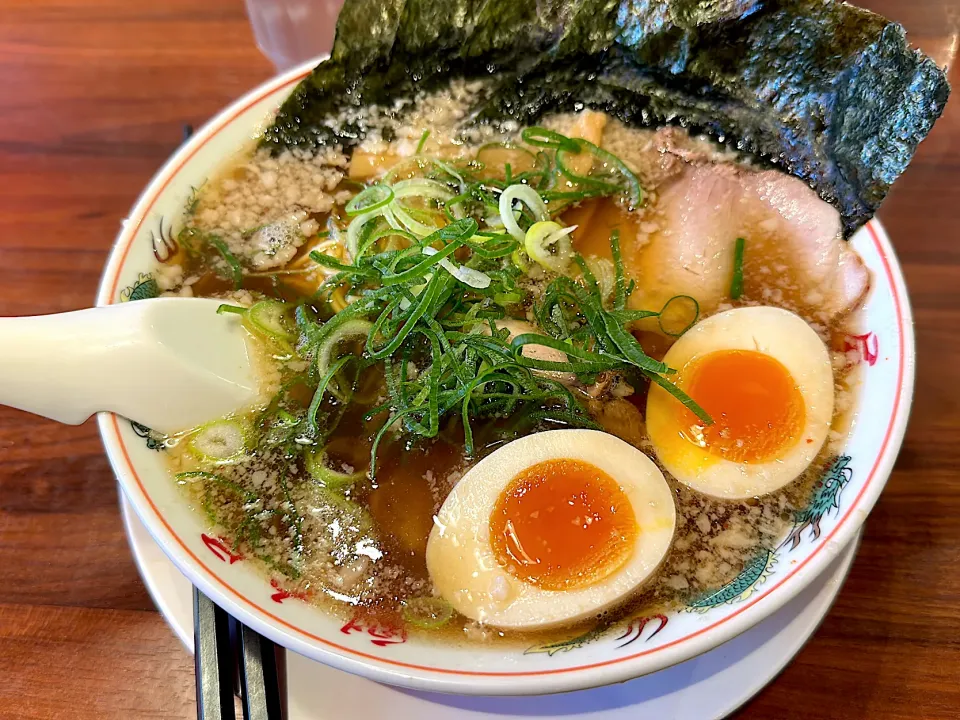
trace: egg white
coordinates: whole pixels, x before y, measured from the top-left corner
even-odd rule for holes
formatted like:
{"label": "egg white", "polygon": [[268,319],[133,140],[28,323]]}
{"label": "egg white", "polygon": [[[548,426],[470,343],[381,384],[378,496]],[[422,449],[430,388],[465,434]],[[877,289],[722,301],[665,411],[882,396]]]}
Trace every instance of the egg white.
{"label": "egg white", "polygon": [[[479,462],[460,480],[440,509],[427,544],[426,560],[431,579],[442,597],[463,615],[495,627],[515,629],[539,629],[580,620],[599,613],[625,599],[655,572],[670,548],[676,524],[676,511],[672,493],[657,465],[640,451],[612,435],[592,430],[568,429],[537,433],[509,443]],[[557,591],[545,590],[514,576],[498,564],[490,539],[490,518],[501,492],[514,478],[528,468],[542,462],[561,459],[578,460],[596,466],[613,478],[629,499],[639,528],[632,553],[624,566],[606,578],[586,587]]]}
{"label": "egg white", "polygon": [[762,463],[736,463],[720,457],[684,438],[677,420],[677,401],[660,387],[652,386],[648,397],[646,421],[648,433],[660,462],[677,480],[704,494],[723,499],[742,499],[766,495],[779,489],[798,477],[818,455],[829,433],[834,407],[834,381],[829,353],[819,336],[802,318],[786,310],[772,307],[748,307],[725,311],[701,321],[679,338],[664,357],[664,363],[679,370],[698,357],[721,350],[745,350],[761,352],[779,361],[790,373],[804,402],[805,423],[801,433],[790,446],[783,448],[776,458]]}

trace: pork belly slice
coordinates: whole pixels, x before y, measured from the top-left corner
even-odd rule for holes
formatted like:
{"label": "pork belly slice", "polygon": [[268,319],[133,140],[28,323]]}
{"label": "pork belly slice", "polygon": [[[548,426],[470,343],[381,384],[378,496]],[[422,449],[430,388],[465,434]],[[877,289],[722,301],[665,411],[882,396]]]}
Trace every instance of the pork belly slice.
{"label": "pork belly slice", "polygon": [[842,238],[840,214],[800,180],[773,170],[757,171],[727,163],[690,165],[660,188],[652,216],[655,226],[629,269],[639,285],[630,302],[636,307],[657,308],[678,293],[695,297],[707,314],[729,299],[734,267],[734,249],[737,237],[745,238],[744,295],[752,300],[782,304],[826,324],[857,307],[869,286],[869,274],[859,257]]}

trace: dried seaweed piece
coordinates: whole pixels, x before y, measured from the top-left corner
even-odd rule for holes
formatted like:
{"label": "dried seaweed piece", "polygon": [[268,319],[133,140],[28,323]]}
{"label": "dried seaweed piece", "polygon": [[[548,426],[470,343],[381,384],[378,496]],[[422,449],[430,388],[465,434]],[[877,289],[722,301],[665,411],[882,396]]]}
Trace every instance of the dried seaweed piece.
{"label": "dried seaweed piece", "polygon": [[[296,89],[263,139],[277,147],[355,144],[365,133],[361,109],[370,104],[384,105],[458,77],[491,79],[491,90],[475,109],[476,122],[534,122],[544,114],[587,106],[603,110],[633,125],[678,124],[704,133],[805,180],[841,212],[847,236],[871,217],[942,111],[949,92],[945,76],[929,58],[908,47],[902,27],[865,10],[822,0],[437,0],[348,0],[341,13],[333,55]],[[356,120],[337,124],[333,119],[353,107]]]}

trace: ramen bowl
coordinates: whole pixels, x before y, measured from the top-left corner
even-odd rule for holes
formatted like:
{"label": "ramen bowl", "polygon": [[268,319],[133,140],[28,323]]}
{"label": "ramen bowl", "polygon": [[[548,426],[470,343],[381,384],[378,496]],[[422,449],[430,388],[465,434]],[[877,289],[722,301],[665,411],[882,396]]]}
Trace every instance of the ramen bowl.
{"label": "ramen bowl", "polygon": [[[109,460],[132,507],[164,552],[198,588],[242,622],[286,648],[333,667],[378,681],[408,688],[463,694],[514,695],[562,692],[624,681],[668,667],[714,648],[750,628],[787,603],[823,571],[855,535],[878,498],[892,468],[905,431],[914,384],[914,339],[910,310],[903,278],[892,248],[879,223],[874,220],[849,240],[871,272],[873,282],[861,312],[861,331],[846,338],[848,361],[862,365],[852,428],[840,454],[833,458],[816,486],[809,507],[795,515],[793,527],[776,546],[759,551],[734,580],[668,614],[627,617],[613,625],[587,631],[563,641],[544,645],[456,644],[447,639],[430,640],[378,624],[360,615],[337,617],[270,581],[256,565],[208,528],[203,515],[194,511],[169,475],[155,434],[110,413],[98,418]],[[124,224],[106,266],[96,302],[102,306],[157,295],[158,287],[150,274],[167,255],[192,192],[220,169],[226,160],[255,139],[281,103],[314,65],[313,61],[269,81],[231,105],[195,134],[163,167],[146,188]],[[163,382],[163,378],[144,378],[144,382]]]}

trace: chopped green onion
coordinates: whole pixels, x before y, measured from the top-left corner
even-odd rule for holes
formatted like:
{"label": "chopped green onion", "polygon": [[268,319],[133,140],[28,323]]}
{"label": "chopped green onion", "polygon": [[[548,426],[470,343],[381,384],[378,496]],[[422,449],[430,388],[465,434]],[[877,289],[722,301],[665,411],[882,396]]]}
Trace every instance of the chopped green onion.
{"label": "chopped green onion", "polygon": [[678,400],[708,426],[713,424],[713,419],[707,412],[688,395],[676,385],[672,383],[660,375],[642,369],[643,374]]}
{"label": "chopped green onion", "polygon": [[[457,265],[444,257],[439,262],[440,266],[461,282],[471,287],[478,289],[484,289],[490,286],[490,277],[480,272],[468,267]],[[437,250],[431,247],[424,247],[422,251],[424,255],[433,256],[439,254]]]}
{"label": "chopped green onion", "polygon": [[501,194],[498,207],[501,219],[507,232],[520,242],[524,242],[525,233],[520,227],[514,214],[513,202],[517,200],[526,205],[534,215],[534,222],[550,220],[550,216],[545,205],[537,192],[527,185],[517,184],[508,186]]}
{"label": "chopped green onion", "polygon": [[[600,178],[591,174],[583,175],[579,175],[570,169],[566,160],[567,154],[573,154],[578,156],[582,156],[582,150],[578,144],[576,151],[565,149],[558,149],[556,155],[556,163],[558,171],[569,180],[581,186],[587,186],[583,189],[590,189],[597,190],[606,194],[612,194],[618,191],[621,187],[619,184],[600,179]],[[580,141],[579,140],[571,140],[575,143]]]}
{"label": "chopped green onion", "polygon": [[419,155],[422,151],[430,134],[430,130],[425,130],[422,134],[420,139],[416,148],[415,154]]}
{"label": "chopped green onion", "polygon": [[[404,283],[423,277],[431,267],[442,262],[447,257],[461,247],[465,240],[473,235],[477,229],[476,221],[470,218],[457,221],[435,231],[424,239],[421,253],[427,257],[405,271],[395,274],[382,274],[381,279],[382,284],[386,286]],[[445,247],[438,251],[431,247],[432,243],[445,243]]]}
{"label": "chopped green onion", "polygon": [[495,259],[508,256],[518,247],[518,243],[510,236],[506,234],[497,234],[485,232],[479,232],[463,242],[472,250],[473,255],[485,259]]}
{"label": "chopped green onion", "polygon": [[626,283],[620,243],[619,230],[615,229],[611,234],[610,240],[611,248],[611,252],[614,268],[614,286],[615,290],[614,309],[617,311],[623,311],[626,306],[626,302],[629,295],[632,290],[632,280],[629,289]]}
{"label": "chopped green onion", "polygon": [[662,362],[655,360],[648,356],[634,336],[629,332],[612,316],[608,313],[603,313],[602,318],[606,332],[617,348],[630,363],[642,370],[646,370],[653,373],[670,373],[675,372]]}
{"label": "chopped green onion", "polygon": [[331,256],[315,250],[309,253],[309,257],[318,264],[331,269],[367,277],[374,277],[376,273],[372,270],[370,270],[354,265],[343,263]]}
{"label": "chopped green onion", "polygon": [[573,247],[570,235],[578,226],[564,227],[553,221],[541,221],[533,224],[527,231],[524,238],[524,248],[526,255],[548,270],[560,274],[566,274],[569,269],[573,255]]}
{"label": "chopped green onion", "polygon": [[374,344],[374,338],[379,335],[390,336],[383,333],[384,327],[391,313],[399,307],[402,301],[407,299],[401,296],[393,299],[375,323],[367,339],[366,350],[372,359],[382,359],[393,354],[413,331],[417,324],[435,304],[443,289],[444,282],[441,274],[436,274],[427,283],[416,305],[412,307],[407,315],[403,316],[403,324],[384,345],[378,348]]}
{"label": "chopped green onion", "polygon": [[[339,351],[342,344],[352,340],[360,344],[367,341],[373,328],[373,324],[367,320],[355,319],[343,323],[331,333],[317,350],[316,359],[316,366],[317,374],[322,377],[328,374],[335,363],[344,358]],[[345,400],[349,398],[350,392],[349,388],[343,388],[331,378],[328,389],[338,400]]]}
{"label": "chopped green onion", "polygon": [[667,300],[659,314],[658,320],[661,331],[667,336],[678,337],[688,331],[697,321],[699,317],[699,305],[696,299],[687,295],[678,295]]}
{"label": "chopped green onion", "polygon": [[[436,223],[430,224],[424,223],[415,217],[418,213],[412,210],[403,208],[398,203],[384,209],[384,217],[391,226],[397,229],[404,229],[421,238],[430,234],[436,230],[438,226]],[[440,215],[435,218],[440,220]]]}
{"label": "chopped green onion", "polygon": [[[389,435],[436,438],[449,418],[461,419],[468,454],[475,449],[473,424],[480,418],[522,417],[524,422],[596,427],[582,401],[548,373],[577,374],[582,383],[602,371],[641,371],[663,382],[674,370],[648,356],[624,325],[642,317],[659,316],[665,328],[688,301],[675,298],[661,311],[626,310],[633,283],[626,279],[617,236],[610,238],[614,262],[582,259],[574,253],[571,229],[551,220],[563,207],[587,198],[622,194],[639,203],[640,187],[627,166],[595,145],[542,128],[529,128],[522,134],[528,145],[509,156],[489,147],[486,163],[448,164],[422,155],[428,135],[421,136],[417,155],[399,164],[378,185],[362,186],[348,205],[349,224],[341,229],[328,225],[338,241],[342,238],[348,256],[318,248],[309,255],[327,275],[317,297],[335,288],[349,288],[351,302],[330,317],[325,303],[290,306],[270,300],[246,310],[244,322],[264,336],[294,345],[299,356],[312,359],[309,370],[298,375],[298,391],[282,390],[259,417],[257,445],[302,460],[324,493],[358,480],[362,473],[336,465],[341,454],[329,449],[340,437],[332,435],[350,403],[370,403],[366,419],[381,418],[370,449],[370,475],[375,471],[378,444]],[[522,307],[532,295],[540,295],[531,309],[539,328],[512,339],[497,323]],[[523,272],[542,278],[541,268],[556,274],[538,294],[528,291]],[[550,360],[524,355],[526,345],[554,348],[556,355]],[[592,158],[592,172],[578,175],[573,155]],[[287,558],[277,566],[295,568],[299,560]],[[574,260],[583,272],[578,282],[572,278]],[[282,512],[296,526],[296,508]],[[373,385],[387,397],[369,397]],[[356,386],[363,377],[363,401]],[[305,443],[320,450],[303,451]]]}
{"label": "chopped green onion", "polygon": [[368,211],[353,218],[350,223],[347,229],[346,248],[353,262],[356,263],[361,255],[360,251],[360,239],[368,224],[379,219],[387,208],[385,207]]}
{"label": "chopped green onion", "polygon": [[[307,411],[307,421],[309,429],[316,434],[320,431],[319,410],[325,395],[335,376],[353,359],[351,355],[347,355],[338,359],[327,371],[319,383]],[[339,398],[341,394],[345,398],[349,399],[350,395],[342,388],[337,387],[337,394],[330,392]]]}
{"label": "chopped green onion", "polygon": [[537,126],[533,126],[524,129],[521,134],[522,140],[532,146],[558,150],[567,150],[575,153],[579,151],[579,147],[574,140],[559,133]]}
{"label": "chopped green onion", "polygon": [[588,257],[584,259],[587,265],[596,278],[601,301],[605,304],[613,294],[614,295],[617,288],[615,267],[614,263],[605,258],[599,257]]}
{"label": "chopped green onion", "polygon": [[454,194],[447,185],[438,181],[424,178],[414,178],[395,183],[393,188],[397,201],[409,197],[417,197],[445,201],[453,198]]}
{"label": "chopped green onion", "polygon": [[735,300],[741,297],[743,290],[743,261],[745,245],[745,238],[739,237],[735,241],[734,256],[733,275],[731,284],[730,293],[731,298]]}
{"label": "chopped green onion", "polygon": [[[387,240],[383,247],[388,251],[397,249],[401,246],[416,244],[419,239],[411,233],[405,230],[388,227],[375,228],[371,223],[361,234],[361,243],[358,249],[358,256],[362,258],[369,250],[382,240]],[[376,276],[376,272],[372,270],[368,273],[355,265],[346,267],[349,271],[364,275]]]}
{"label": "chopped green onion", "polygon": [[366,476],[366,469],[360,470],[342,471],[331,467],[331,459],[327,447],[312,449],[304,454],[304,460],[305,466],[310,475],[323,487],[333,490],[340,490],[353,485]]}
{"label": "chopped green onion", "polygon": [[200,427],[196,433],[190,440],[187,447],[191,453],[201,461],[217,464],[228,464],[236,462],[246,455],[248,447],[247,429],[241,422],[233,419],[220,419]]}
{"label": "chopped green onion", "polygon": [[435,167],[441,175],[446,174],[460,185],[464,185],[464,179],[461,173],[449,164],[434,157],[429,157],[418,154],[394,165],[384,177],[384,182],[392,183],[401,176],[408,176],[410,172],[431,174],[429,170],[430,166]]}
{"label": "chopped green onion", "polygon": [[580,148],[585,149],[592,153],[606,166],[610,166],[622,176],[626,193],[631,207],[636,208],[642,203],[643,193],[639,180],[630,168],[617,156],[584,139],[579,138],[574,140]]}
{"label": "chopped green onion", "polygon": [[507,306],[521,303],[523,300],[523,295],[518,292],[508,292],[504,293],[494,293],[493,298],[494,302],[503,306]]}
{"label": "chopped green onion", "polygon": [[385,207],[391,203],[394,199],[394,190],[388,185],[379,184],[367,187],[363,191],[356,195],[349,201],[345,207],[346,213],[351,216],[355,216]]}
{"label": "chopped green onion", "polygon": [[287,313],[287,308],[283,303],[271,300],[264,300],[253,305],[249,310],[246,317],[252,328],[260,334],[272,339],[278,339],[288,341],[296,339],[297,335],[296,330]]}
{"label": "chopped green onion", "polygon": [[[534,369],[548,371],[581,373],[598,372],[629,367],[629,363],[620,357],[596,353],[578,348],[568,341],[560,340],[536,333],[526,333],[515,336],[511,342],[516,360],[520,365]],[[533,359],[522,355],[522,348],[528,345],[538,345],[561,351],[567,355],[568,361],[550,361]]]}
{"label": "chopped green onion", "polygon": [[221,304],[217,309],[216,314],[235,314],[244,315],[248,312],[248,308],[226,304]]}
{"label": "chopped green onion", "polygon": [[454,617],[454,611],[451,605],[441,598],[427,597],[407,599],[403,604],[402,611],[403,618],[411,624],[422,629],[436,629],[448,623]]}
{"label": "chopped green onion", "polygon": [[238,260],[229,249],[224,241],[218,237],[209,237],[210,243],[220,254],[229,267],[234,285],[234,289],[240,289],[242,285],[242,268]]}
{"label": "chopped green onion", "polygon": [[522,248],[519,248],[511,254],[511,261],[518,269],[525,273],[526,273],[533,267],[530,261],[530,258]]}

